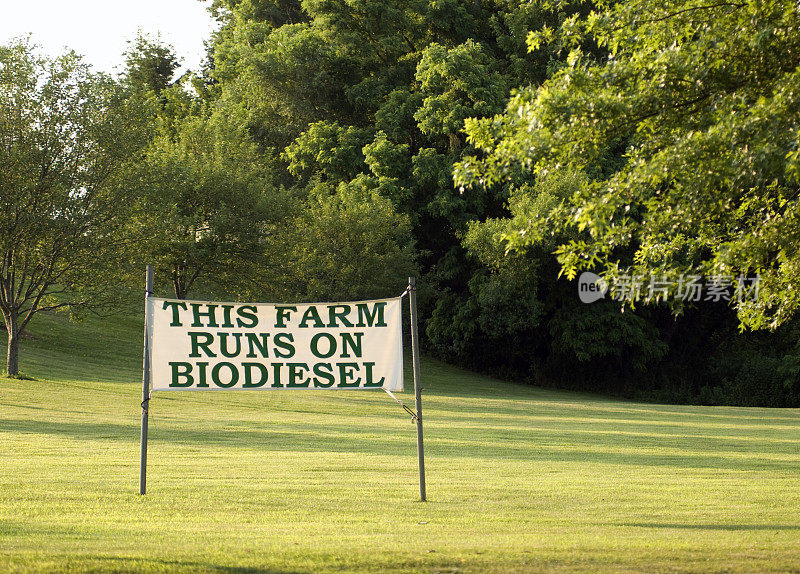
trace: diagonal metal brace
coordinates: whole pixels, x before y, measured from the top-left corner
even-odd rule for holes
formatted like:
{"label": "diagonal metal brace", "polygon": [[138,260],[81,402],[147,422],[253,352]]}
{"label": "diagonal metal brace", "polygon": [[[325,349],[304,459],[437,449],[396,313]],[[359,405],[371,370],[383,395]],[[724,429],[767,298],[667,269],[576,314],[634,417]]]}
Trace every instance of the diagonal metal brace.
{"label": "diagonal metal brace", "polygon": [[412,419],[412,422],[419,421],[421,420],[419,416],[412,409],[406,405],[399,399],[390,391],[387,388],[382,389],[403,408],[407,413],[411,415]]}

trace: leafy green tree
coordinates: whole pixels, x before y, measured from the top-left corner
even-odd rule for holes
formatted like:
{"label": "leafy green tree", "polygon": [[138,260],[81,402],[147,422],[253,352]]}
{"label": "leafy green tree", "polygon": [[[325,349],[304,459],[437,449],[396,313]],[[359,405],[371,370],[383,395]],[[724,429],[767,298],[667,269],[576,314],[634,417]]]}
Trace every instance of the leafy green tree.
{"label": "leafy green tree", "polygon": [[365,158],[362,150],[369,139],[369,131],[352,126],[344,127],[337,124],[323,121],[312,124],[286,148],[283,156],[288,162],[288,172],[295,176],[302,176],[307,179],[313,175],[320,175],[330,181],[348,181],[363,171]]}
{"label": "leafy green tree", "polygon": [[184,299],[199,279],[209,286],[224,286],[227,292],[250,289],[264,279],[258,268],[265,258],[264,240],[276,223],[286,216],[289,205],[289,196],[273,185],[270,172],[261,165],[254,144],[244,137],[239,127],[230,125],[226,118],[216,115],[209,118],[193,117],[182,120],[176,142],[163,136],[153,144],[140,168],[137,184],[142,201],[138,220],[142,227],[144,254],[155,264],[160,275],[169,277],[176,298]]}
{"label": "leafy green tree", "polygon": [[148,137],[140,118],[147,115],[137,102],[126,99],[124,89],[107,76],[93,74],[74,52],[51,60],[39,57],[29,43],[19,42],[0,46],[0,211],[0,308],[8,335],[7,374],[19,374],[19,338],[36,314],[45,310],[90,308],[105,303],[120,271],[120,252],[126,244],[129,201],[124,182],[130,160],[138,155]]}
{"label": "leafy green tree", "polygon": [[199,92],[193,90],[198,79],[191,75],[172,81],[178,62],[169,47],[140,35],[127,54],[127,67],[123,80],[134,98],[149,102],[154,112],[149,119],[156,133],[130,184],[139,197],[137,221],[141,237],[141,257],[155,264],[158,277],[168,277],[175,296],[182,299],[200,284],[206,291],[223,285],[226,292],[247,292],[264,279],[260,270],[264,260],[263,240],[273,223],[285,215],[287,195],[273,185],[272,173],[237,114],[232,114],[203,85]]}
{"label": "leafy green tree", "polygon": [[220,82],[220,98],[223,104],[234,112],[248,128],[251,137],[278,160],[281,152],[312,123],[323,120],[334,121],[351,117],[345,91],[348,79],[359,75],[358,63],[354,58],[330,43],[324,30],[307,23],[287,24],[275,29],[265,22],[245,20],[243,13],[218,37],[214,54],[215,66],[213,77]]}
{"label": "leafy green tree", "polygon": [[[472,222],[507,215],[505,204],[511,190],[505,184],[467,192],[453,185],[453,163],[476,151],[463,135],[465,118],[501,113],[514,86],[538,85],[565,63],[559,53],[564,43],[555,34],[534,54],[526,50],[529,31],[556,27],[572,13],[587,13],[591,3],[571,3],[554,6],[547,2],[521,3],[513,0],[420,2],[315,1],[302,2],[302,18],[283,21],[264,8],[273,3],[227,2],[223,30],[215,43],[215,77],[219,81],[220,105],[241,123],[263,152],[275,175],[299,196],[317,197],[320,181],[329,191],[355,185],[390,201],[394,210],[408,217],[426,284],[433,287],[433,299],[423,303],[423,313],[432,318],[428,331],[434,352],[461,363],[477,357],[476,349],[499,349],[479,367],[492,369],[502,364],[524,371],[526,359],[550,353],[545,334],[559,304],[555,266],[542,263],[553,256],[545,252],[515,260],[512,265],[493,267],[474,251],[476,244],[462,245]],[[279,242],[285,231],[277,231],[270,251],[275,255],[295,241]],[[311,262],[311,258],[279,256],[285,260]],[[304,282],[300,279],[292,290],[302,294]],[[299,278],[305,275],[301,265],[293,266]],[[599,333],[609,323],[594,321]],[[509,337],[521,344],[508,346]]]}
{"label": "leafy green tree", "polygon": [[500,63],[489,56],[481,45],[471,40],[449,50],[436,43],[432,44],[425,49],[416,70],[416,78],[420,85],[420,90],[425,96],[421,106],[414,116],[422,133],[431,136],[445,136],[451,153],[461,148],[460,134],[466,118],[491,116],[501,111],[508,92],[506,80],[498,70]]}
{"label": "leafy green tree", "polygon": [[238,18],[240,22],[261,22],[272,27],[276,28],[286,24],[293,24],[305,21],[307,17],[301,7],[301,2],[297,0],[213,0],[210,10],[220,21],[227,23]]}
{"label": "leafy green tree", "polygon": [[[175,79],[175,72],[180,64],[171,47],[140,33],[125,54],[126,67],[121,79],[130,92],[130,97],[148,101],[155,115],[152,119],[154,127],[174,140],[182,120],[190,116],[199,114],[202,106],[202,96],[208,92],[192,72],[188,72],[180,78]],[[201,96],[193,96],[188,86],[199,87]]]}
{"label": "leafy green tree", "polygon": [[156,40],[152,40],[140,32],[133,42],[129,42],[130,46],[125,54],[126,71],[125,75],[128,83],[135,89],[145,92],[149,91],[158,96],[172,84],[174,74],[180,65],[172,49]]}
{"label": "leafy green tree", "polygon": [[350,182],[340,184],[334,192],[328,184],[316,185],[306,203],[284,232],[273,236],[269,250],[280,258],[282,273],[280,284],[284,285],[283,297],[315,301],[334,300],[353,300],[397,296],[407,284],[408,277],[416,274],[416,256],[408,217],[396,212],[391,202],[371,188],[369,178],[358,178]]}
{"label": "leafy green tree", "polygon": [[[545,212],[525,208],[535,203],[520,195],[511,199],[517,214],[499,240],[510,249],[526,249],[540,241],[546,228],[566,236],[556,251],[563,271],[570,278],[582,269],[603,269],[609,280],[622,273],[675,276],[692,273],[719,276],[735,282],[737,276],[761,275],[759,298],[736,302],[742,324],[753,327],[775,327],[787,321],[800,306],[798,252],[800,245],[800,156],[797,137],[800,103],[800,71],[796,65],[800,47],[800,14],[793,0],[777,0],[709,3],[696,1],[650,0],[634,3],[605,4],[585,19],[569,18],[561,29],[568,43],[592,39],[610,52],[601,62],[573,48],[566,65],[541,87],[522,90],[511,100],[503,116],[466,122],[469,140],[483,155],[460,163],[455,179],[460,185],[493,184],[517,177],[544,177],[558,170],[585,174],[584,182],[573,195]],[[553,38],[547,30],[530,35],[531,49]]]}

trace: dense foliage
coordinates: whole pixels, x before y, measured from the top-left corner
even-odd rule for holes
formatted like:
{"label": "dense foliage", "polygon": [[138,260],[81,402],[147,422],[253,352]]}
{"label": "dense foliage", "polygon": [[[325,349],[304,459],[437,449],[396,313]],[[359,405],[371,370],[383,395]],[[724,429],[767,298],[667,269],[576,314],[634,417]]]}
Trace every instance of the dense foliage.
{"label": "dense foliage", "polygon": [[[648,0],[641,2],[519,0],[303,0],[214,0],[210,9],[221,25],[208,44],[208,61],[201,71],[175,79],[176,59],[168,48],[141,36],[131,45],[119,86],[146,114],[150,137],[127,177],[130,233],[144,246],[133,260],[156,262],[161,285],[180,297],[200,295],[284,300],[380,297],[400,294],[409,275],[418,275],[427,351],[460,365],[544,384],[661,400],[784,406],[800,404],[800,343],[797,319],[799,180],[798,9],[790,0],[709,3]],[[612,287],[603,299],[588,305],[580,300],[576,276],[593,270]],[[715,297],[685,297],[700,280]]]}
{"label": "dense foliage", "polygon": [[[570,279],[586,269],[601,272],[615,298],[632,305],[637,301],[622,292],[636,276],[658,287],[648,293],[663,311],[684,314],[672,322],[698,326],[700,306],[729,299],[744,327],[777,329],[793,338],[790,324],[800,302],[797,291],[800,238],[800,180],[797,131],[800,108],[800,39],[796,32],[800,19],[796,3],[787,1],[714,3],[649,0],[645,2],[602,3],[586,19],[570,18],[557,33],[570,50],[565,65],[540,87],[521,89],[508,103],[505,113],[490,119],[469,119],[466,130],[470,142],[481,152],[459,163],[455,180],[461,185],[504,186],[513,189],[509,205],[511,217],[492,222],[493,240],[509,250],[522,252],[543,245],[554,248],[563,274]],[[779,359],[764,346],[754,351],[752,336],[723,335],[714,330],[706,334],[721,338],[713,351],[704,353],[698,374],[719,387],[709,399],[705,385],[699,389],[705,400],[747,402],[747,395],[772,404],[795,404],[797,392],[796,346],[791,345]],[[725,295],[704,298],[691,309],[681,291],[690,276],[727,289]],[[589,37],[608,53],[600,59],[584,53],[579,45]],[[528,40],[532,50],[554,37],[552,29],[533,31]],[[571,188],[562,193],[547,188],[550,180],[570,180]],[[674,361],[666,364],[673,379],[680,370]],[[747,291],[755,277],[759,293]],[[725,309],[715,309],[724,325]],[[758,387],[770,388],[768,401]]]}
{"label": "dense foliage", "polygon": [[110,77],[92,74],[73,52],[53,60],[36,57],[29,43],[19,42],[0,47],[0,236],[0,310],[8,337],[6,372],[14,377],[19,374],[18,354],[20,338],[35,315],[44,310],[92,308],[104,303],[119,288],[117,258],[131,246],[121,228],[126,226],[125,181],[132,168],[131,160],[147,141],[146,124],[140,121],[144,109],[134,100],[128,100],[124,91]]}
{"label": "dense foliage", "polygon": [[[800,34],[800,12],[795,2],[784,0],[713,4],[670,0],[651,0],[639,3],[619,3],[581,20],[573,19],[563,25],[564,38],[572,44],[588,33],[609,52],[601,62],[573,48],[564,67],[539,89],[522,89],[509,103],[505,115],[488,120],[471,120],[467,130],[471,142],[488,155],[482,160],[471,159],[462,164],[457,179],[465,185],[479,179],[485,184],[511,177],[512,164],[541,178],[560,171],[585,174],[566,201],[546,206],[525,206],[525,193],[512,198],[512,208],[520,212],[502,236],[512,250],[538,242],[543,225],[577,232],[560,243],[557,253],[564,273],[572,279],[580,269],[601,268],[610,281],[623,269],[631,274],[675,276],[692,273],[724,276],[761,275],[759,298],[737,302],[744,325],[774,328],[792,317],[800,303],[795,286],[800,278],[797,255],[800,224],[800,155],[797,132],[800,107]],[[528,41],[535,49],[546,34],[533,33]]]}

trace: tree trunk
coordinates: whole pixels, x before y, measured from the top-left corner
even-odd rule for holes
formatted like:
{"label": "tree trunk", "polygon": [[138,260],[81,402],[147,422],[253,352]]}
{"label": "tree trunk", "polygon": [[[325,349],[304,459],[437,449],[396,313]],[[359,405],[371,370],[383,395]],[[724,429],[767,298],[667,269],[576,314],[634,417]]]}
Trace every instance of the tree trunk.
{"label": "tree trunk", "polygon": [[173,287],[175,298],[181,300],[185,299],[185,292],[182,286],[181,282],[179,278],[173,278]]}
{"label": "tree trunk", "polygon": [[461,146],[461,141],[457,133],[449,132],[449,143],[450,151],[455,154],[460,150]]}
{"label": "tree trunk", "polygon": [[181,300],[185,299],[186,291],[183,279],[184,272],[183,267],[179,264],[174,264],[172,271],[172,281],[175,298]]}
{"label": "tree trunk", "polygon": [[7,363],[6,372],[8,376],[17,376],[19,373],[18,356],[19,358],[19,342],[20,334],[18,328],[18,319],[13,311],[10,316],[6,318],[6,324],[8,336],[7,357]]}

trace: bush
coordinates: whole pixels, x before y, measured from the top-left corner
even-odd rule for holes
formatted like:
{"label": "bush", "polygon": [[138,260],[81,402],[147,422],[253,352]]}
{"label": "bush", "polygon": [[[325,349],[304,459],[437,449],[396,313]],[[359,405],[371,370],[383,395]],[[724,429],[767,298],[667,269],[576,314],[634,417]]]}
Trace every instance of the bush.
{"label": "bush", "polygon": [[285,233],[276,234],[270,250],[273,265],[279,277],[275,284],[280,285],[281,297],[308,301],[353,300],[398,296],[407,285],[409,276],[416,275],[416,256],[408,217],[396,212],[389,200],[355,180],[341,185],[334,192],[329,185],[319,184],[312,189],[304,208],[291,222]]}

